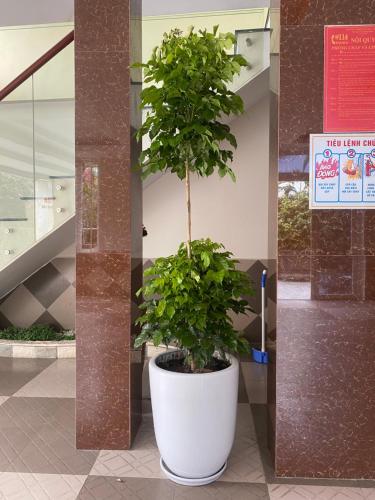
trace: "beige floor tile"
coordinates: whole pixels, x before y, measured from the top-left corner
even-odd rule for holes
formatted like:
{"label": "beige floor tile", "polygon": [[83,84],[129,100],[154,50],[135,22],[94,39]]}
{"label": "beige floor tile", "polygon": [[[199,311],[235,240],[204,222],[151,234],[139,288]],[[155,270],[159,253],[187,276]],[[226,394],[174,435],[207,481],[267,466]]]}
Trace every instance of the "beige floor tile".
{"label": "beige floor tile", "polygon": [[132,449],[130,450],[107,450],[101,451],[90,473],[92,475],[127,477],[164,478],[159,464],[160,456],[157,447],[153,428],[152,417],[144,418],[140,429],[138,433]]}
{"label": "beige floor tile", "polygon": [[50,474],[87,475],[91,469],[98,455],[98,451],[77,450],[75,440],[75,401],[71,398],[52,398],[12,397],[0,406],[0,472],[16,472]]}
{"label": "beige floor tile", "polygon": [[267,404],[267,366],[251,362],[242,362],[241,365],[242,372],[246,389],[248,398],[250,403],[261,404]]}
{"label": "beige floor tile", "polygon": [[17,392],[13,395],[16,397],[47,397],[56,398],[60,397],[65,398],[75,398],[75,359],[59,359],[55,361],[47,368],[24,386]]}
{"label": "beige floor tile", "polygon": [[[159,463],[160,457],[157,447],[151,418],[144,418],[132,450],[122,451],[101,451],[89,475],[128,477],[165,478],[160,468]],[[228,467],[221,480],[226,482],[261,483],[265,482],[264,474],[257,443],[256,442],[254,426],[249,405],[241,403],[238,407],[237,429],[234,446],[228,463]]]}
{"label": "beige floor tile", "polygon": [[89,476],[86,481],[78,497],[79,500],[102,500],[106,499],[117,500],[231,500],[255,500],[262,499],[267,500],[268,497],[266,485],[258,484],[231,483],[217,482],[210,485],[197,488],[180,486],[166,480],[137,478],[121,478],[94,476]]}
{"label": "beige floor tile", "polygon": [[10,396],[12,395],[38,375],[45,369],[53,363],[53,360],[49,359],[40,359],[0,358],[0,396]]}
{"label": "beige floor tile", "polygon": [[84,483],[86,475],[78,475],[39,474],[23,473],[14,473],[9,472],[5,473],[0,473],[0,500],[75,500]]}
{"label": "beige floor tile", "polygon": [[253,420],[250,408],[248,404],[239,404],[238,408],[237,425],[234,445],[228,461],[228,465],[227,469],[220,480],[223,481],[243,483],[264,483],[265,479],[263,467],[257,443]]}
{"label": "beige floor tile", "polygon": [[8,398],[7,396],[0,396],[0,405],[4,403]]}

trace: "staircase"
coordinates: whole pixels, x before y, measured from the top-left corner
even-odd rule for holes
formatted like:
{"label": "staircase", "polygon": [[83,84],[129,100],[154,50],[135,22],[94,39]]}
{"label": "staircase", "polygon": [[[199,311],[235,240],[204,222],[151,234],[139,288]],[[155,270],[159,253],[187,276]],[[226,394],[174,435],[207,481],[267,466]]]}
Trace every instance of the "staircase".
{"label": "staircase", "polygon": [[[74,112],[74,32],[72,31],[23,72],[0,92],[0,300],[39,269],[48,263],[66,247],[74,242],[75,204]],[[247,109],[268,92],[269,42],[270,33],[267,28],[236,31],[237,42],[236,51],[252,62],[233,83],[232,90],[241,94]],[[155,176],[145,182],[144,188],[157,180]]]}
{"label": "staircase", "polygon": [[53,258],[74,240],[75,186],[74,131],[74,32],[72,31],[49,50],[3,89],[0,93],[0,299]]}

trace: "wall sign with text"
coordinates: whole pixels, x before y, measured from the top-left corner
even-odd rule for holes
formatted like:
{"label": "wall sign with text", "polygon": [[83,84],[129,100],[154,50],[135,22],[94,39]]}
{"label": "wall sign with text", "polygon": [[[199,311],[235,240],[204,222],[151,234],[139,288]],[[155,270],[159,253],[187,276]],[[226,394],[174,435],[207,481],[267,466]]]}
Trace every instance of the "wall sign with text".
{"label": "wall sign with text", "polygon": [[335,208],[340,209],[346,208],[361,209],[375,208],[375,134],[360,135],[356,134],[311,134],[310,139],[310,208],[315,209]]}
{"label": "wall sign with text", "polygon": [[375,25],[357,25],[351,26],[339,25],[337,26],[325,26],[324,39],[324,133],[375,132]]}

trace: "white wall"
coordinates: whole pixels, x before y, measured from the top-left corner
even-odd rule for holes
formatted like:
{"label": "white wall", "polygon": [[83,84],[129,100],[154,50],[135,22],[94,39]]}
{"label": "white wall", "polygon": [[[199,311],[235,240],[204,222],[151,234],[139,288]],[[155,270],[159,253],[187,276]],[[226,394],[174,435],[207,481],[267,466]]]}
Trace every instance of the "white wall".
{"label": "white wall", "polygon": [[[268,221],[269,103],[267,96],[231,123],[232,131],[237,136],[238,146],[233,165],[238,180],[234,184],[229,178],[220,179],[216,174],[207,179],[192,178],[192,207],[193,239],[209,237],[216,241],[221,242],[239,258],[244,259],[268,258]],[[152,258],[168,255],[175,252],[179,244],[185,239],[186,227],[186,216],[184,183],[168,173],[146,188],[143,195],[143,219],[149,235],[143,239],[144,258]]]}
{"label": "white wall", "polygon": [[[5,28],[0,29],[0,88],[3,88],[71,31],[75,28],[71,22],[64,24],[53,24],[49,25]],[[34,93],[35,99],[51,99],[74,98],[74,47],[71,43],[51,61],[35,74],[34,79],[35,84]],[[32,95],[31,84],[31,79],[29,79],[11,94],[6,100],[30,100]]]}

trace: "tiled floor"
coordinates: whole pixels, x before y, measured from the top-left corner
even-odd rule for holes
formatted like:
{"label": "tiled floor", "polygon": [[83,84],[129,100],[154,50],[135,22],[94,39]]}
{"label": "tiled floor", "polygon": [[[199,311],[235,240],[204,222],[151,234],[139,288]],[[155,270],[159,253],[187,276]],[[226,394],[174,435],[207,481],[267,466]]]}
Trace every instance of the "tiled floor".
{"label": "tiled floor", "polygon": [[264,422],[266,381],[264,367],[243,361],[239,398],[237,431],[234,445],[227,470],[219,482],[205,487],[193,488],[178,486],[165,479],[159,467],[159,456],[155,441],[151,414],[146,412],[132,451],[79,451],[75,449],[75,360],[35,360],[0,358],[0,500],[73,500],[78,499],[121,500],[229,500],[284,499],[289,500],[320,499],[324,500],[375,499],[375,489],[371,483],[365,488],[356,483],[276,480],[273,475],[265,442]]}

